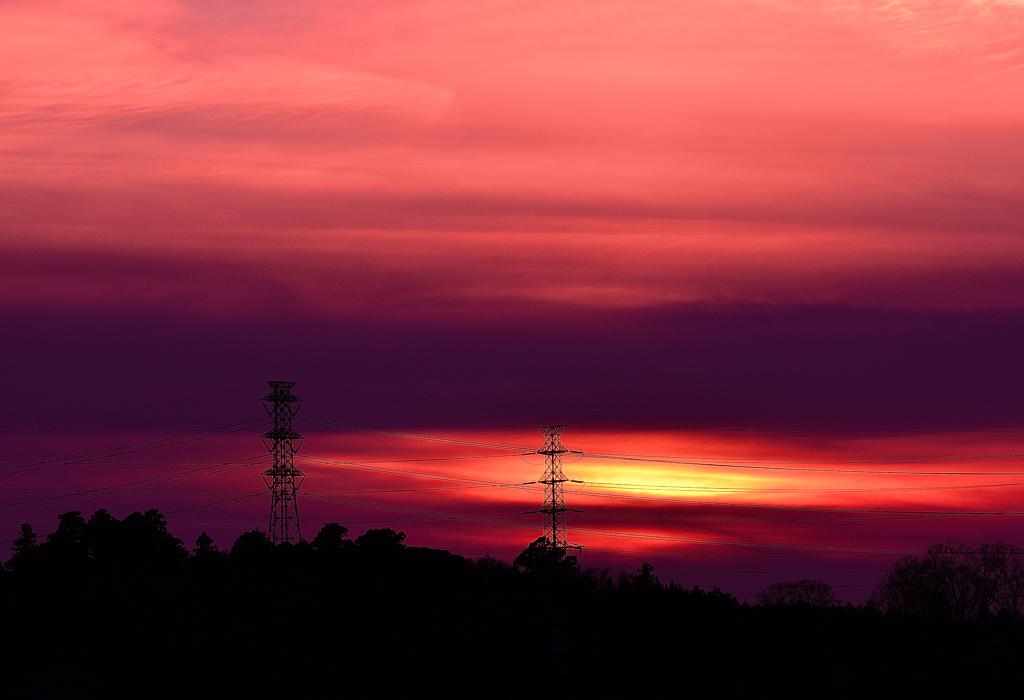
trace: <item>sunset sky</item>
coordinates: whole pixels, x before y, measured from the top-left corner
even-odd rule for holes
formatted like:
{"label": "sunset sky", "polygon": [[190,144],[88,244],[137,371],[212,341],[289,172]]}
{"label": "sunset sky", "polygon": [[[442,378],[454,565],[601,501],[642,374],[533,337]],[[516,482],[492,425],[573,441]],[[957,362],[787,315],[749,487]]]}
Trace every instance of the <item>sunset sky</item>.
{"label": "sunset sky", "polygon": [[894,559],[944,539],[1024,541],[1024,0],[714,0],[602,2],[226,0],[222,2],[1,0],[0,22],[0,375],[8,397],[0,415],[0,541],[11,540],[26,519],[44,534],[66,510],[160,508],[189,546],[204,528],[225,548],[245,529],[265,528],[270,501],[259,475],[269,460],[259,438],[267,379],[292,380],[301,398],[303,535],[328,522],[404,530],[410,544],[509,559],[539,534],[540,474],[538,425],[564,422],[570,479],[570,540],[584,545],[583,564],[635,569],[646,558],[665,581],[724,587],[744,599],[772,581],[822,577],[846,600],[860,601]]}

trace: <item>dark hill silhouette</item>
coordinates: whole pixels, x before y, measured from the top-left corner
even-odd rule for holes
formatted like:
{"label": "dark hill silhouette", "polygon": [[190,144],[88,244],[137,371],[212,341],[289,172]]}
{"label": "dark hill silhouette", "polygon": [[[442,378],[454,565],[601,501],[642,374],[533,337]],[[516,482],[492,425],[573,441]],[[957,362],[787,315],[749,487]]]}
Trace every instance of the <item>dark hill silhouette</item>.
{"label": "dark hill silhouette", "polygon": [[[0,688],[5,698],[157,698],[626,697],[751,697],[770,693],[799,697],[930,696],[983,695],[1022,681],[1024,634],[1019,618],[995,603],[974,618],[916,612],[814,603],[797,595],[812,581],[775,587],[784,594],[764,606],[750,606],[725,593],[662,583],[649,563],[624,576],[581,567],[542,539],[530,543],[512,565],[486,556],[472,561],[445,551],[408,545],[404,533],[377,528],[352,539],[343,525],[329,523],[309,542],[275,546],[258,530],[243,533],[225,553],[203,532],[191,553],[171,534],[159,512],[132,513],[120,521],[101,509],[87,519],[75,511],[61,515],[56,530],[41,541],[28,526],[22,528],[0,585]],[[987,555],[960,557],[960,564],[996,561]]]}

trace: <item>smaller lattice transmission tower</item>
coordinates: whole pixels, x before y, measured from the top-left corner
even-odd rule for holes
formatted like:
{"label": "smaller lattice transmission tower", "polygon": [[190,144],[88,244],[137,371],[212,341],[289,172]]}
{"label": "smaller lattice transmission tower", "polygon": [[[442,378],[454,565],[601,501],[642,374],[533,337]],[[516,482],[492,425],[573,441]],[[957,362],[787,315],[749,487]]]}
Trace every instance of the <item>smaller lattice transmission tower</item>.
{"label": "smaller lattice transmission tower", "polygon": [[292,405],[303,402],[290,391],[295,386],[295,382],[269,381],[272,392],[262,399],[268,413],[273,420],[273,428],[261,436],[273,459],[273,466],[262,473],[264,481],[272,493],[269,532],[270,539],[276,544],[287,542],[298,542],[301,538],[297,501],[297,492],[304,478],[304,474],[294,466],[294,457],[303,438],[292,427],[292,419],[300,407]]}
{"label": "smaller lattice transmission tower", "polygon": [[562,456],[568,452],[561,442],[561,435],[567,426],[563,425],[537,427],[545,437],[544,446],[536,452],[545,456],[545,472],[539,482],[545,485],[544,505],[539,511],[545,514],[544,535],[554,547],[564,550],[578,547],[567,542],[566,534],[565,513],[571,509],[566,506],[564,498],[564,485],[568,480],[563,473],[562,464]]}

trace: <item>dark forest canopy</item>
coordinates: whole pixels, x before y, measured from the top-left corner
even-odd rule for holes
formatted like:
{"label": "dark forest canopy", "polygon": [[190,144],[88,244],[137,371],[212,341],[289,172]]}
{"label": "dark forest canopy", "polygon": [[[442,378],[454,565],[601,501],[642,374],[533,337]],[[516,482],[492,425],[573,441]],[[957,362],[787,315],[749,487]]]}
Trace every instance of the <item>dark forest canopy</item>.
{"label": "dark forest canopy", "polygon": [[86,519],[78,511],[62,514],[55,530],[41,540],[29,525],[22,526],[6,569],[0,570],[3,687],[7,697],[360,697],[351,688],[370,688],[373,696],[440,694],[449,697],[632,697],[644,694],[747,695],[771,689],[796,695],[846,697],[928,692],[939,696],[1024,680],[1024,627],[1019,614],[1022,571],[1020,549],[1001,543],[974,548],[952,541],[896,563],[879,585],[868,606],[842,605],[821,581],[780,582],[763,590],[752,607],[725,593],[662,583],[649,563],[614,578],[607,570],[587,569],[540,537],[509,564],[487,557],[472,561],[445,551],[408,546],[404,533],[381,527],[352,538],[341,523],[326,524],[311,541],[275,546],[259,529],[241,534],[228,551],[221,551],[204,532],[191,549],[169,532],[164,518],[156,509],[118,519],[101,509]]}

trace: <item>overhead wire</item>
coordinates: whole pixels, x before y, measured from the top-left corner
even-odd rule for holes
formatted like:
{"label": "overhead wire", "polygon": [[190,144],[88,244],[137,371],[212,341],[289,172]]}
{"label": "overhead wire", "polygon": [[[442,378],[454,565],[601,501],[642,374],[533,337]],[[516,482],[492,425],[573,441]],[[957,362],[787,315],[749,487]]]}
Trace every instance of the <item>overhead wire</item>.
{"label": "overhead wire", "polygon": [[[655,456],[586,452],[586,458],[609,460],[617,460],[637,462],[732,469],[764,470],[771,471],[887,475],[914,476],[1024,476],[1024,471],[1000,471],[972,472],[936,471],[928,472],[908,470],[879,470],[802,467],[755,464],[741,464],[734,462],[717,462]],[[998,456],[1003,459],[1024,458],[1024,454]],[[953,461],[953,458],[943,458],[939,461]],[[988,459],[991,457],[985,456],[978,459]],[[934,458],[927,461],[936,461]]]}
{"label": "overhead wire", "polygon": [[392,430],[372,428],[366,427],[305,418],[295,417],[294,422],[323,427],[391,436],[433,442],[462,445],[518,452],[529,452],[534,451],[528,448],[491,443],[463,440],[455,438],[436,436]]}
{"label": "overhead wire", "polygon": [[449,475],[442,475],[383,467],[375,464],[349,461],[298,454],[294,458],[301,463],[304,462],[344,468],[388,474],[398,476],[432,480],[439,480],[473,485],[478,487],[501,488],[519,488],[523,482],[502,483]]}
{"label": "overhead wire", "polygon": [[962,516],[1019,515],[1024,515],[1024,511],[926,511],[902,509],[878,509],[782,504],[743,503],[731,502],[701,501],[689,499],[654,497],[648,497],[630,494],[605,493],[592,491],[582,491],[586,495],[594,497],[627,500],[636,500],[665,503],[723,507],[813,511],[891,514],[916,514]]}
{"label": "overhead wire", "polygon": [[[690,466],[781,471],[918,476],[1024,476],[1024,471],[972,472],[957,472],[945,471],[925,472],[913,470],[874,470],[787,466],[767,464],[762,462],[777,461],[787,464],[804,461],[796,459],[776,460],[756,459],[763,464],[747,464],[736,461],[713,461],[658,455],[642,455],[623,453],[592,452],[583,450],[581,455],[585,458],[672,464]],[[381,429],[296,417],[295,421],[317,426],[387,435],[394,437],[522,452],[529,454],[536,453],[535,449],[517,446],[462,440],[456,438],[435,436],[419,433]],[[1012,454],[914,457],[886,458],[850,460],[814,460],[814,463],[841,464],[932,463],[1004,460],[1024,458],[1024,453]],[[486,459],[486,456],[473,456],[466,459]]]}
{"label": "overhead wire", "polygon": [[749,432],[783,432],[797,434],[878,435],[882,434],[901,435],[943,432],[968,432],[1004,430],[1011,431],[1024,431],[1024,425],[1015,423],[988,425],[953,425],[895,428],[889,427],[854,427],[804,426],[777,424],[704,423],[664,419],[641,419],[588,412],[536,409],[470,402],[394,395],[303,385],[303,390],[308,390],[392,402],[519,416],[531,416],[551,420],[552,414],[565,418],[574,418],[591,422],[628,427],[651,427],[663,429],[686,429],[698,431]]}
{"label": "overhead wire", "polygon": [[[1024,472],[937,472],[828,469],[683,460],[656,455],[638,455],[603,453],[587,453],[586,457],[725,468],[778,470],[786,471],[919,476],[1024,476]],[[209,430],[56,460],[51,460],[0,470],[0,474],[15,474],[74,463],[89,462],[246,430],[261,419]],[[791,509],[820,511],[914,515],[928,517],[945,516],[956,517],[1001,515],[1023,515],[1022,511],[983,512],[921,511],[838,508],[833,507],[722,503],[672,499],[645,498],[631,495],[586,491],[587,496],[629,499],[717,506]],[[305,456],[310,462],[386,473],[398,476],[453,481],[463,486],[425,489],[368,490],[364,493],[392,493],[422,490],[452,490],[464,488],[501,488],[520,487],[521,483],[502,483],[386,468],[376,463],[348,462]],[[902,550],[822,547],[765,543],[749,543],[637,533],[623,533],[581,528],[573,528],[582,534],[691,543],[750,547],[771,547],[834,551],[898,553]],[[301,422],[317,426],[360,431],[389,436],[517,452],[533,452],[528,448],[334,423],[296,418]],[[340,498],[332,494],[305,492],[311,498],[411,514],[429,514],[430,518],[470,520],[490,522],[494,519],[518,514],[475,516],[412,509]],[[171,512],[186,513],[209,506],[215,510],[244,504],[245,499],[264,498],[266,494],[250,494]],[[892,462],[919,461],[925,462],[1008,459],[1024,455],[984,455],[975,457],[945,458],[897,459]],[[391,461],[443,461],[458,459],[485,459],[499,457],[494,455]],[[491,523],[513,527],[533,527],[524,524],[503,521]],[[1016,484],[965,485],[975,488],[1022,485]],[[882,463],[878,459],[828,463]],[[923,490],[930,487],[905,487],[899,490]],[[596,482],[608,486],[628,486],[608,482]],[[95,489],[76,494],[82,495],[103,489]],[[658,487],[633,484],[629,487]],[[246,426],[233,430],[226,430],[236,426]]]}
{"label": "overhead wire", "polygon": [[267,496],[267,492],[259,492],[213,502],[201,504],[185,508],[169,511],[164,515],[169,518],[174,517],[186,517],[190,515],[196,515],[231,508],[256,502],[266,500]]}
{"label": "overhead wire", "polygon": [[1024,487],[1024,482],[1008,482],[992,484],[962,484],[958,485],[855,488],[759,487],[684,486],[677,485],[607,482],[586,480],[586,486],[595,485],[613,488],[694,492],[731,493],[766,493],[809,493],[813,494],[830,493],[876,493],[932,491]]}
{"label": "overhead wire", "polygon": [[0,469],[0,476],[4,476],[78,464],[95,462],[114,457],[199,441],[245,431],[261,423],[265,423],[265,419],[255,419],[176,436],[156,439],[112,449],[95,451],[65,458],[42,460],[25,465]]}
{"label": "overhead wire", "polygon": [[[618,513],[592,510],[588,508],[586,512],[587,517],[621,520],[668,520],[710,522],[775,522],[804,523],[820,522],[825,523],[886,521],[895,520],[923,520],[946,519],[960,517],[981,517],[977,513],[953,515],[947,512],[898,513],[877,515],[871,514],[858,515],[854,517],[825,517],[821,516],[803,517],[761,517],[734,515],[716,516],[662,514],[658,513]],[[1001,516],[1024,515],[1023,511],[1008,513],[985,513],[985,515]]]}
{"label": "overhead wire", "polygon": [[[240,395],[254,389],[256,385],[248,385],[244,387],[201,395],[197,397],[178,399],[171,401],[158,403],[136,408],[127,409],[96,415],[48,419],[50,422],[29,426],[22,426],[6,429],[0,429],[0,433],[12,432],[82,422],[91,422],[113,417],[138,413],[186,404],[198,403],[225,398],[229,398]],[[11,414],[0,414],[8,416]]]}
{"label": "overhead wire", "polygon": [[[932,517],[958,517],[1003,516],[1024,515],[1024,511],[936,511],[901,509],[876,509],[780,504],[759,504],[644,496],[639,495],[597,491],[585,488],[577,493],[582,496],[628,500],[639,500],[664,503],[739,508],[765,508],[770,509],[860,513],[872,514]],[[443,475],[388,468],[366,463],[357,463],[305,455],[301,458],[315,463],[414,478],[446,481],[469,484],[477,488],[503,488],[518,487],[531,482],[509,483],[493,482],[450,475]]]}
{"label": "overhead wire", "polygon": [[128,491],[203,477],[249,467],[259,464],[259,460],[266,460],[265,456],[254,458],[248,457],[175,473],[135,480],[111,486],[72,491],[65,494],[0,505],[0,512],[36,507],[92,498],[118,492]]}
{"label": "overhead wire", "polygon": [[[827,551],[872,552],[890,554],[906,554],[908,550],[880,548],[848,547],[832,547],[813,545],[798,545],[760,542],[746,542],[642,533],[634,533],[611,531],[574,527],[573,532],[600,536],[657,541],[757,548],[763,547],[815,551]],[[444,512],[396,505],[361,501],[312,492],[304,492],[307,497],[370,509],[422,515],[431,515],[443,520],[456,520],[473,521],[518,528],[535,529],[534,525],[499,519],[524,513],[512,513],[496,515],[474,515]]]}

